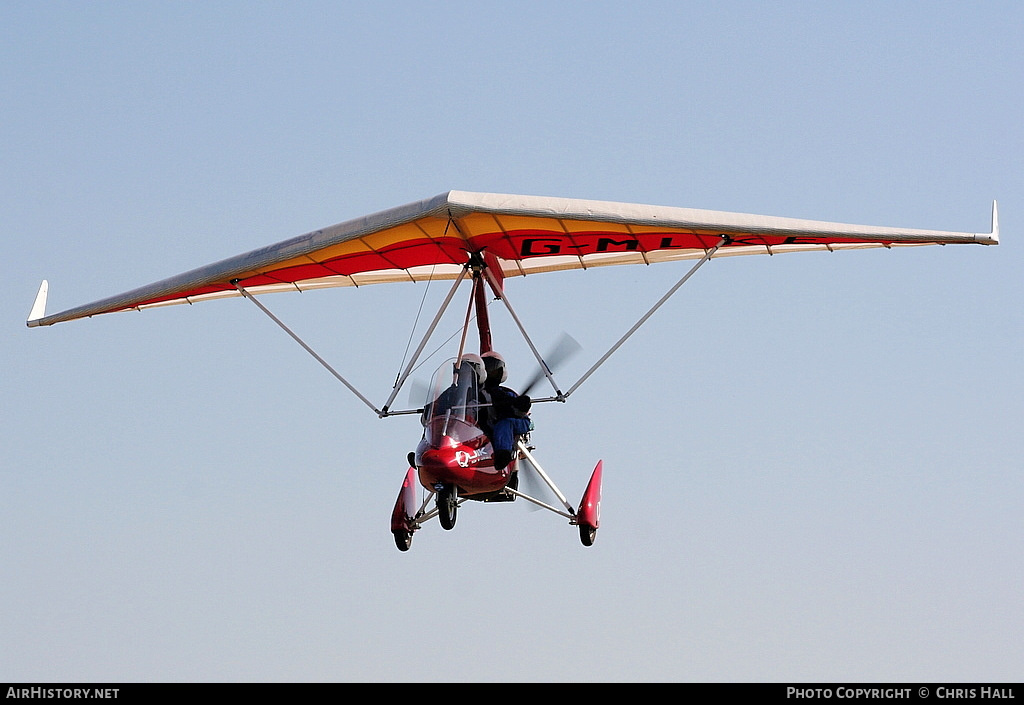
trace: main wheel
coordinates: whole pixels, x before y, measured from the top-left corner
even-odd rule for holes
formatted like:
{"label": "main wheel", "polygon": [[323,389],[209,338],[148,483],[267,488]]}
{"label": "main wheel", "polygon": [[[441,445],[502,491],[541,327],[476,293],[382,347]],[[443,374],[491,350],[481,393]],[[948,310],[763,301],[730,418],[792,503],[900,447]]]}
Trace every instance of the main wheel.
{"label": "main wheel", "polygon": [[411,546],[413,534],[407,530],[395,530],[393,533],[396,545],[399,550],[404,552],[409,550]]}
{"label": "main wheel", "polygon": [[457,487],[453,485],[446,485],[437,492],[436,504],[439,514],[439,520],[443,529],[447,530],[451,530],[455,525],[457,517],[458,499]]}
{"label": "main wheel", "polygon": [[581,541],[584,546],[592,546],[596,537],[597,529],[588,525],[580,523],[579,525],[580,537]]}

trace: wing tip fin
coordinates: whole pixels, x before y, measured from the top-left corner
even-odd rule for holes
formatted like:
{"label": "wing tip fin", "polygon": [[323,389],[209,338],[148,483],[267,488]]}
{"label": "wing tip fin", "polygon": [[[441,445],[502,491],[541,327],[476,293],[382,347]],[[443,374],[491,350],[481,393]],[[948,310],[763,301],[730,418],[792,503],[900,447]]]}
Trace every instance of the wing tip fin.
{"label": "wing tip fin", "polygon": [[999,234],[998,211],[997,201],[993,199],[991,222],[991,231],[989,238],[993,244],[999,244]]}
{"label": "wing tip fin", "polygon": [[39,320],[45,317],[45,312],[48,289],[48,282],[44,279],[41,283],[28,317],[27,324],[30,327],[35,327],[39,325]]}

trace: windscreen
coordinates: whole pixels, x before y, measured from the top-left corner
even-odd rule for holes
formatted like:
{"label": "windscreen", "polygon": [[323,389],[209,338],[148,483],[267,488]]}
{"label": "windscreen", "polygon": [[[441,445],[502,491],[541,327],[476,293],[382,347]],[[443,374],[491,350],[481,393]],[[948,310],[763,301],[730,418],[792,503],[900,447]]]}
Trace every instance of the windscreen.
{"label": "windscreen", "polygon": [[469,364],[458,365],[454,358],[442,364],[434,375],[424,407],[423,421],[425,428],[425,437],[432,446],[438,446],[446,436],[460,443],[465,443],[483,435],[476,421],[482,411],[480,406],[480,394],[476,372]]}

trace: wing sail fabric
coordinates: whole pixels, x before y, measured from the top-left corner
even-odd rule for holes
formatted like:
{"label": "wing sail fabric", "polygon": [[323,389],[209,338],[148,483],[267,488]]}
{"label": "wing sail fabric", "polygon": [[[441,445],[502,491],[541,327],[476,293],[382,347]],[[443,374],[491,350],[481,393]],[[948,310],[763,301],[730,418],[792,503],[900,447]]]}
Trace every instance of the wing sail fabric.
{"label": "wing sail fabric", "polygon": [[642,264],[700,258],[724,237],[728,240],[714,257],[803,251],[959,243],[998,244],[998,227],[994,205],[992,233],[982,234],[878,227],[649,205],[541,197],[451,191],[435,197],[342,223],[227,259],[105,299],[57,313],[29,319],[28,326],[42,326],[110,312],[200,301],[239,295],[235,283],[253,293],[455,278],[471,253],[484,251],[496,258],[505,277],[622,264]]}

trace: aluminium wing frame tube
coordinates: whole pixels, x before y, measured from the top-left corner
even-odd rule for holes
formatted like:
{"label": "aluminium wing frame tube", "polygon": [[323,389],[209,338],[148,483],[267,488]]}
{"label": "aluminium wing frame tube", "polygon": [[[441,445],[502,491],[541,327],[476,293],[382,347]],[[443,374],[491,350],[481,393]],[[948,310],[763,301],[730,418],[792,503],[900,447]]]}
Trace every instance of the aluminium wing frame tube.
{"label": "aluminium wing frame tube", "polygon": [[454,282],[446,297],[405,369],[397,381],[381,412],[377,413],[382,417],[389,414],[389,407],[410,375],[414,367],[454,296],[459,286],[467,275],[468,267],[463,267],[458,278]]}
{"label": "aluminium wing frame tube", "polygon": [[679,281],[620,338],[577,382],[573,384],[560,400],[567,398],[580,386],[623,344],[705,263],[728,241],[728,237],[723,236],[719,242],[713,247],[697,262],[691,268]]}
{"label": "aluminium wing frame tube", "polygon": [[380,416],[383,412],[375,407],[370,401],[328,363],[324,359],[252,294],[243,288],[238,282],[231,282],[244,297],[251,301],[259,308],[337,379],[343,384],[372,410]]}

